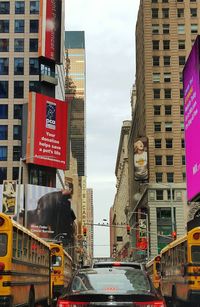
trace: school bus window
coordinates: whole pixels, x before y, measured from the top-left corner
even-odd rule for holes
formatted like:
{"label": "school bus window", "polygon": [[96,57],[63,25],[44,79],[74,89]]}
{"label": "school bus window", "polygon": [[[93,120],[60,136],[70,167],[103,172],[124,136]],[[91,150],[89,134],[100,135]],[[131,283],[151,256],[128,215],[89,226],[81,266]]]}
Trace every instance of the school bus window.
{"label": "school bus window", "polygon": [[22,242],[23,237],[22,239],[22,233],[20,232],[18,232],[18,241],[17,256],[19,258],[21,258],[22,254],[22,244],[23,240]]}
{"label": "school bus window", "polygon": [[14,229],[13,234],[13,257],[16,258],[17,254],[17,233],[16,229]]}
{"label": "school bus window", "polygon": [[24,239],[23,242],[24,246],[23,247],[24,258],[27,259],[28,253],[28,237],[25,233],[24,235]]}
{"label": "school bus window", "polygon": [[6,255],[7,253],[7,245],[8,239],[7,234],[2,234],[4,233],[0,234],[0,256],[2,257]]}
{"label": "school bus window", "polygon": [[200,262],[200,246],[196,246],[195,245],[191,246],[191,252],[192,258],[192,262]]}

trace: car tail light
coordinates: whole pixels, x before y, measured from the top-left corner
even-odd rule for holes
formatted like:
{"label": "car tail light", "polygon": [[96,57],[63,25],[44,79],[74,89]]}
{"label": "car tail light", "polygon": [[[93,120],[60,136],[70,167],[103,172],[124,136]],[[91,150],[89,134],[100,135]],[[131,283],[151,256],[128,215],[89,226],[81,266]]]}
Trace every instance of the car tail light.
{"label": "car tail light", "polygon": [[119,262],[115,262],[114,261],[113,266],[121,266],[121,263]]}
{"label": "car tail light", "polygon": [[136,307],[166,307],[166,305],[164,301],[151,301],[149,302],[135,302],[134,305]]}
{"label": "car tail light", "polygon": [[85,307],[89,305],[89,303],[87,302],[82,302],[68,301],[60,299],[59,301],[58,299],[57,306],[58,307],[83,307],[81,306]]}

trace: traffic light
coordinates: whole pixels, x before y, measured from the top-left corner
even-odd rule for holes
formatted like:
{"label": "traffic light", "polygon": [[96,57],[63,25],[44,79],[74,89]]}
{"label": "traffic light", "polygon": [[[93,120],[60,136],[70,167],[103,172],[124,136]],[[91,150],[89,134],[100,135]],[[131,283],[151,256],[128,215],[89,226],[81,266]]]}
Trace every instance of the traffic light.
{"label": "traffic light", "polygon": [[177,235],[176,231],[173,231],[172,234],[172,239],[175,240],[176,240],[177,236]]}
{"label": "traffic light", "polygon": [[83,230],[83,234],[86,238],[87,234],[87,229],[84,225]]}
{"label": "traffic light", "polygon": [[130,225],[127,225],[127,235],[130,235],[130,231],[131,229]]}

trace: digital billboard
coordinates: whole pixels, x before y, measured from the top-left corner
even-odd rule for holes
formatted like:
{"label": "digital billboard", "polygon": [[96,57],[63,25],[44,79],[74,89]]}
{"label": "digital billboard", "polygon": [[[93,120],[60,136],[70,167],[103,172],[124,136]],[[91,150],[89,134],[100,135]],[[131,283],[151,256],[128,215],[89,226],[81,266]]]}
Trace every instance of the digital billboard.
{"label": "digital billboard", "polygon": [[28,127],[27,138],[26,159],[26,163],[32,163],[45,166],[66,170],[67,153],[68,117],[68,103],[54,98],[37,93],[31,92],[29,96],[28,111]]}
{"label": "digital billboard", "polygon": [[196,40],[190,53],[184,68],[183,73],[184,104],[184,120],[185,140],[186,162],[187,193],[188,202],[194,200],[200,192],[200,147],[198,143],[200,127],[200,76],[199,78],[200,71],[199,67],[200,61],[199,62],[200,46],[200,36],[197,36]]}
{"label": "digital billboard", "polygon": [[40,8],[39,31],[39,56],[43,56],[55,61],[57,63],[61,63],[61,46],[62,26],[63,18],[62,14],[63,8],[63,0],[40,0]]}
{"label": "digital billboard", "polygon": [[148,142],[146,137],[143,137],[136,139],[134,143],[134,179],[137,181],[144,181],[148,180],[148,151],[147,153],[148,147]]}

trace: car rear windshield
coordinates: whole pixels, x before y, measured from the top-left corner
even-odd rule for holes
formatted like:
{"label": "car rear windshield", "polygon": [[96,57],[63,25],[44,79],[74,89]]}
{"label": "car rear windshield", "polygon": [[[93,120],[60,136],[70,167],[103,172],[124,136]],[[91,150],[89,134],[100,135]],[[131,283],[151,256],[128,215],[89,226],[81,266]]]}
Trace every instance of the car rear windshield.
{"label": "car rear windshield", "polygon": [[1,233],[0,236],[0,257],[2,257],[6,255],[7,253],[7,234],[5,234]]}
{"label": "car rear windshield", "polygon": [[111,293],[135,293],[146,291],[150,291],[151,287],[149,281],[147,277],[141,270],[137,270],[133,268],[119,267],[115,268],[113,267],[111,268],[100,268],[88,270],[87,272],[79,272],[74,278],[72,285],[72,291],[75,292],[95,291],[97,293]]}
{"label": "car rear windshield", "polygon": [[191,248],[192,260],[192,262],[200,262],[200,246],[196,246],[194,244]]}
{"label": "car rear windshield", "polygon": [[121,266],[126,267],[131,267],[137,269],[142,269],[142,265],[138,263],[122,263],[124,262],[120,263],[115,262],[109,263],[111,262],[105,263],[107,262],[101,263],[101,262],[99,263],[94,263],[93,268],[97,268],[104,267],[104,268],[111,267]]}

